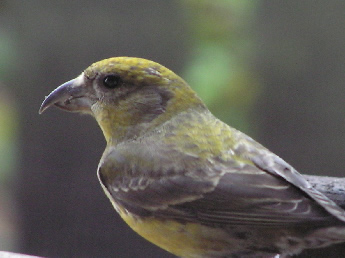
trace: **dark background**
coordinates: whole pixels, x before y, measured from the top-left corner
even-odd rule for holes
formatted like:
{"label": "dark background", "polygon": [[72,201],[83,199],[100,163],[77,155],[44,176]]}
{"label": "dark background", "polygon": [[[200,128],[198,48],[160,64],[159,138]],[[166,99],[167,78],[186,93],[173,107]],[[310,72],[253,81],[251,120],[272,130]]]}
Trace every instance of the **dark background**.
{"label": "dark background", "polygon": [[[0,249],[50,257],[173,257],[138,236],[119,218],[102,191],[96,176],[97,165],[105,146],[103,136],[95,121],[90,117],[67,113],[52,109],[40,116],[37,111],[45,95],[62,83],[75,77],[93,62],[113,56],[136,56],[151,59],[166,66],[182,76],[197,90],[213,112],[224,121],[249,134],[290,163],[303,174],[343,176],[344,172],[345,134],[345,89],[345,2],[340,0],[320,1],[229,1],[161,1],[157,0],[145,1],[136,0],[122,1],[45,1],[41,0],[23,1],[15,0],[0,2],[0,127],[6,130],[6,137],[0,138],[0,159],[2,166],[0,175]],[[331,247],[323,253],[319,250],[304,254],[300,257],[343,257],[345,249]]]}

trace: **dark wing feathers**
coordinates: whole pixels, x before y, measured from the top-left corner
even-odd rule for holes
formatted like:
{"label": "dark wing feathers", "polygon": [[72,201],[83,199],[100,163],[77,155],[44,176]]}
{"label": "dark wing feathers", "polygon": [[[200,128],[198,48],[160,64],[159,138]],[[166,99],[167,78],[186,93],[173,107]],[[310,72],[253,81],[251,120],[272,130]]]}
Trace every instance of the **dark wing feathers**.
{"label": "dark wing feathers", "polygon": [[[170,208],[175,209],[186,209],[193,210],[198,220],[204,224],[235,225],[262,225],[278,226],[314,222],[325,222],[332,217],[311,200],[301,195],[298,189],[285,182],[278,179],[270,185],[266,184],[259,187],[253,184],[238,183],[243,181],[236,178],[250,178],[252,175],[230,174],[226,174],[219,182],[216,188],[212,192],[204,194],[203,198],[197,200],[193,202],[181,204]],[[266,176],[262,175],[255,175],[254,177],[260,180],[264,180]]]}
{"label": "dark wing feathers", "polygon": [[[182,221],[196,222],[214,226],[237,225],[278,226],[287,225],[294,226],[311,224],[316,225],[336,223],[336,218],[345,222],[344,211],[326,197],[311,187],[307,181],[287,163],[260,145],[256,147],[256,142],[248,138],[246,144],[240,149],[249,148],[245,158],[235,150],[235,154],[252,162],[244,165],[233,162],[216,166],[217,162],[210,162],[204,169],[203,177],[190,176],[194,173],[181,173],[168,166],[181,162],[187,164],[185,160],[169,160],[161,167],[161,171],[151,171],[137,167],[137,171],[128,171],[128,161],[134,158],[126,155],[130,152],[121,153],[121,162],[114,163],[113,157],[119,156],[118,150],[109,153],[101,163],[99,171],[101,181],[115,201],[134,214],[149,216],[153,215],[162,219],[173,218]],[[102,172],[103,167],[121,171],[117,177],[109,179]],[[155,158],[152,153],[148,155],[143,152],[136,152],[135,156],[145,160]],[[166,156],[157,151],[158,160],[163,161]],[[150,160],[157,165],[157,160]],[[207,178],[206,174],[213,175]],[[168,174],[161,172],[167,170]],[[145,185],[141,184],[145,180]]]}
{"label": "dark wing feathers", "polygon": [[310,183],[290,165],[280,158],[267,150],[263,150],[259,155],[255,156],[252,160],[255,165],[260,169],[267,172],[272,175],[283,179],[297,188],[304,194],[315,201],[316,203],[335,217],[344,222],[345,222],[345,213],[343,209],[342,209],[327,197],[312,187]]}
{"label": "dark wing feathers", "polygon": [[175,176],[167,177],[155,180],[149,184],[143,189],[134,190],[130,189],[126,191],[120,188],[115,189],[108,185],[108,189],[114,193],[118,199],[141,206],[143,208],[150,210],[166,209],[170,205],[174,205],[180,203],[189,202],[201,198],[205,192],[212,190],[214,187],[211,181],[198,181],[192,178],[185,176],[177,175]]}

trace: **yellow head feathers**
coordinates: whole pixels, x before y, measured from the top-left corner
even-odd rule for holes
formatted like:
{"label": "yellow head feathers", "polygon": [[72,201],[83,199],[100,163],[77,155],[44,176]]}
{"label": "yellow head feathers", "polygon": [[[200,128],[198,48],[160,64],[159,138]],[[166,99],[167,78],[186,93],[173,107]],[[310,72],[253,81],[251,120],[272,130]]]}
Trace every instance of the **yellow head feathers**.
{"label": "yellow head feathers", "polygon": [[110,74],[112,73],[120,75],[123,80],[127,82],[132,82],[136,84],[148,84],[165,83],[169,83],[169,81],[180,79],[175,73],[163,66],[155,62],[148,60],[140,58],[124,57],[112,57],[114,58],[105,59],[101,61],[95,63],[88,67],[84,72],[87,77],[91,79],[97,76],[97,74]]}

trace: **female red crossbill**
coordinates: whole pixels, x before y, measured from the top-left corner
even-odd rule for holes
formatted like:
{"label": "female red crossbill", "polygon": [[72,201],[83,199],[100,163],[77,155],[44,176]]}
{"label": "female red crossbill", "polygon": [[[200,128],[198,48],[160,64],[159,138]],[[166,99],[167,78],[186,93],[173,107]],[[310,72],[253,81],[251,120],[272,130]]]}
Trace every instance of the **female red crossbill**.
{"label": "female red crossbill", "polygon": [[105,136],[107,145],[98,168],[98,178],[105,192],[116,210],[131,228],[148,240],[177,256],[186,257],[257,257],[296,254],[307,248],[317,248],[345,241],[345,213],[335,203],[316,190],[289,164],[246,135],[227,125],[213,116],[202,101],[184,80],[160,64],[140,58],[116,57],[94,63],[79,76],[55,89],[44,101],[40,109],[40,113],[52,105],[70,111],[87,113],[95,117]]}

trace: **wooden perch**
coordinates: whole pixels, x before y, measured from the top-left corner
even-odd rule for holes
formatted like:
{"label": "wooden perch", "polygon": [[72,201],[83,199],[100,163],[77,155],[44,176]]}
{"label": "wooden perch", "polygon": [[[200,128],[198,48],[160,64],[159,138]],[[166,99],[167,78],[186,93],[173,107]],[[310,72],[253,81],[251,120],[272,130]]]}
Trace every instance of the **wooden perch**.
{"label": "wooden perch", "polygon": [[321,192],[336,203],[338,205],[344,209],[345,209],[345,178],[332,177],[322,176],[318,176],[304,175],[305,178],[311,183],[314,188]]}

